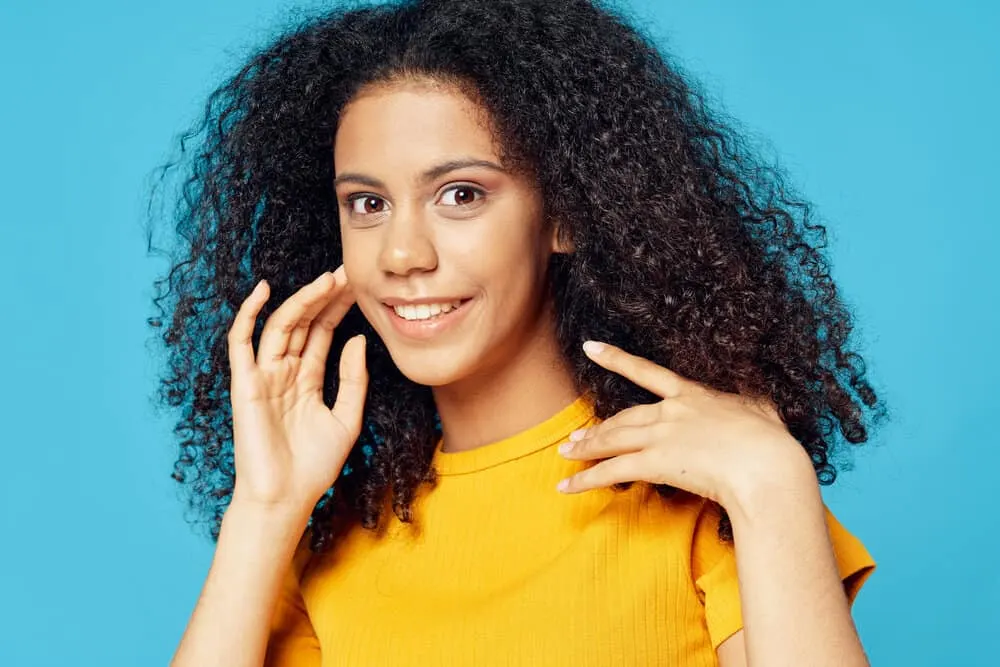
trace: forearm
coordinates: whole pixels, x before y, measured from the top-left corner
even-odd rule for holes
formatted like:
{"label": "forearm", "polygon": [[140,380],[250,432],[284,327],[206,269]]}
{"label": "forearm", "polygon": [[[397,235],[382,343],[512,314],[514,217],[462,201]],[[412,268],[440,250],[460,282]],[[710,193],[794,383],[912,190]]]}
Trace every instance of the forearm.
{"label": "forearm", "polygon": [[839,574],[828,531],[822,498],[810,463],[805,459],[789,463],[788,470],[777,482],[749,484],[727,508],[733,527],[748,665],[772,667],[802,665],[847,667],[868,665],[850,614],[850,607]]}
{"label": "forearm", "polygon": [[172,662],[172,667],[260,667],[264,660],[271,617],[281,588],[281,584],[306,524],[308,514],[274,509],[264,509],[233,503],[225,514],[211,567],[197,604]]}

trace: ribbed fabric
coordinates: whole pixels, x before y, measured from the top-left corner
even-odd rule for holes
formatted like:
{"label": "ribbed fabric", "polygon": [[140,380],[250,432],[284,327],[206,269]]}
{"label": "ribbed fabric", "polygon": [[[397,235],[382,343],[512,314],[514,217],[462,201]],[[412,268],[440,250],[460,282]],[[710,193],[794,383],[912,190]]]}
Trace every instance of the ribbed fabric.
{"label": "ribbed fabric", "polygon": [[[586,465],[561,458],[556,447],[574,430],[598,423],[582,397],[546,421],[502,441],[468,451],[434,454],[440,482],[417,497],[414,525],[401,524],[393,515],[379,535],[356,527],[330,552],[315,556],[300,546],[274,617],[267,664],[273,667],[468,666],[601,667],[647,665],[699,667],[717,666],[715,647],[742,627],[733,547],[717,539],[718,511],[714,505],[687,493],[665,502],[647,484],[635,484],[628,491],[598,490],[567,496],[555,491],[556,483]],[[875,565],[865,548],[828,513],[828,522],[842,576],[852,601]]]}

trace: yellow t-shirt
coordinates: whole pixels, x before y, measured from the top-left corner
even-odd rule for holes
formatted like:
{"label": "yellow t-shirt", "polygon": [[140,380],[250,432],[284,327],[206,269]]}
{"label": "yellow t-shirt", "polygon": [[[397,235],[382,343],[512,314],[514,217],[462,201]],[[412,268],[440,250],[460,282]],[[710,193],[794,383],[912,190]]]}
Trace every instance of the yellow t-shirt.
{"label": "yellow t-shirt", "polygon": [[[546,421],[502,441],[468,451],[434,454],[440,482],[420,493],[414,506],[415,525],[402,524],[393,515],[380,535],[356,526],[328,552],[316,556],[300,545],[274,617],[266,664],[271,667],[394,666],[538,666],[606,667],[622,665],[715,666],[717,645],[743,627],[733,547],[717,539],[718,507],[688,493],[664,501],[648,484],[636,484],[626,491],[603,489],[568,496],[555,491],[556,482],[586,466],[563,458],[556,448],[574,430],[599,423],[582,397]],[[841,573],[851,602],[875,566],[865,547],[828,513],[828,524]]]}

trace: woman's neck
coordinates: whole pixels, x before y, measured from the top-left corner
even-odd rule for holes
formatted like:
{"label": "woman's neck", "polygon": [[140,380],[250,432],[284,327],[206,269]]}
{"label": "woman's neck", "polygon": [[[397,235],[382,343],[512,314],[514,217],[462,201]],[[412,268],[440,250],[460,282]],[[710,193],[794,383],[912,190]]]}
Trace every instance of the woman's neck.
{"label": "woman's neck", "polygon": [[435,401],[441,420],[443,437],[442,451],[451,452],[470,450],[514,435],[546,420],[574,401],[579,396],[569,364],[560,351],[554,333],[529,337],[529,342],[503,356],[503,361],[477,377],[466,378],[463,382],[433,389]]}

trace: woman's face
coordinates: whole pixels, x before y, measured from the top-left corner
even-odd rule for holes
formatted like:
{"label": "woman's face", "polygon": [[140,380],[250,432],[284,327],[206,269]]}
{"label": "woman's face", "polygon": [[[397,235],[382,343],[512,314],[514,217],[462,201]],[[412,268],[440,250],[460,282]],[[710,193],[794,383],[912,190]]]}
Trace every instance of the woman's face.
{"label": "woman's face", "polygon": [[545,305],[546,270],[551,253],[559,250],[552,225],[543,225],[541,199],[534,183],[501,167],[487,120],[479,107],[454,88],[430,82],[409,81],[370,87],[354,98],[342,113],[335,140],[334,159],[346,273],[356,293],[358,306],[383,340],[397,366],[411,381],[435,387],[488,380],[537,345],[539,336],[553,336],[549,312]]}

